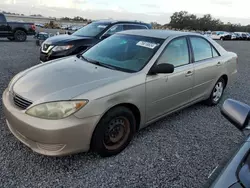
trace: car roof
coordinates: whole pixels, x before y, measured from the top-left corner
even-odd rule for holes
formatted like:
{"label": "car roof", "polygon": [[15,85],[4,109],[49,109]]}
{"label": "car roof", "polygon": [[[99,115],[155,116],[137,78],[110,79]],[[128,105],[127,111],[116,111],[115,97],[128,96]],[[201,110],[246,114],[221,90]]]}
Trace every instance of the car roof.
{"label": "car roof", "polygon": [[127,20],[97,20],[92,22],[99,23],[108,24],[123,23],[128,23],[139,24],[143,24],[150,25],[144,22],[139,21]]}
{"label": "car roof", "polygon": [[188,35],[192,35],[203,36],[200,34],[189,32],[174,31],[170,30],[155,30],[151,29],[149,30],[145,29],[142,29],[138,30],[128,30],[120,32],[118,33],[132,35],[136,35],[148,37],[157,38],[165,39],[171,36],[179,36]]}

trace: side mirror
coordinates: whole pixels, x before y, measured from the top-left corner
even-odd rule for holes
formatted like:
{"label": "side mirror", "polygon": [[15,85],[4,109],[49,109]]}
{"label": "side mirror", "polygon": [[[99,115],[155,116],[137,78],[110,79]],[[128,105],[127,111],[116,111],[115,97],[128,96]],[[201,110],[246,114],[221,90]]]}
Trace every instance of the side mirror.
{"label": "side mirror", "polygon": [[173,73],[174,71],[174,66],[172,64],[164,63],[163,64],[155,65],[153,66],[149,72],[149,74],[164,74]]}
{"label": "side mirror", "polygon": [[110,34],[105,34],[101,36],[100,39],[103,40],[111,36]]}
{"label": "side mirror", "polygon": [[230,99],[227,99],[224,103],[221,110],[222,115],[234,125],[240,130],[241,130],[245,129],[249,122],[250,116],[250,106],[247,105],[238,101]]}

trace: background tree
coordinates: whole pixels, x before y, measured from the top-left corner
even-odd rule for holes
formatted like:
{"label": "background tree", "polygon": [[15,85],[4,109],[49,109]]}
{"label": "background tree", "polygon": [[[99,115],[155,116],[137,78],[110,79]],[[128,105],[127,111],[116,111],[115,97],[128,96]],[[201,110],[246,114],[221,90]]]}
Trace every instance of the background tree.
{"label": "background tree", "polygon": [[244,32],[250,32],[250,25],[244,26],[243,26],[239,24],[233,24],[229,22],[225,24],[220,19],[216,19],[214,18],[209,14],[207,14],[201,17],[197,17],[196,15],[192,14],[190,14],[186,11],[181,11],[179,12],[175,12],[170,18],[171,20],[169,24],[170,27],[175,29],[182,30],[190,30],[209,31],[214,31],[219,30],[231,32],[239,31]]}

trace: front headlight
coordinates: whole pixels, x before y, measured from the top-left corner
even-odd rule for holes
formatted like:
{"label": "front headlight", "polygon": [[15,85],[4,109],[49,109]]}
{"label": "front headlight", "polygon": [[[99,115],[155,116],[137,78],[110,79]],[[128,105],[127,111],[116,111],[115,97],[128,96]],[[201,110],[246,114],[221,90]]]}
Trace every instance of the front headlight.
{"label": "front headlight", "polygon": [[67,101],[51,102],[47,103],[39,104],[33,107],[32,107],[26,111],[26,114],[43,119],[58,120],[69,116],[76,112],[86,105],[88,101],[87,100],[84,100],[80,101]]}
{"label": "front headlight", "polygon": [[71,49],[73,46],[74,45],[68,45],[64,46],[56,46],[51,50],[55,52],[67,50]]}

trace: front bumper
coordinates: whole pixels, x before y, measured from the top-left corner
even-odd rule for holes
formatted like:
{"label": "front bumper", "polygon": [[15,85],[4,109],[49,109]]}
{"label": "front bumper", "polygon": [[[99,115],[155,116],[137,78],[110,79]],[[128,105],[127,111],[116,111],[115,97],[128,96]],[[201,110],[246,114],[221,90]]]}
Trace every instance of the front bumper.
{"label": "front bumper", "polygon": [[65,57],[65,55],[61,55],[57,56],[51,55],[41,52],[40,55],[40,60],[41,62],[45,62],[56,59],[60,58]]}
{"label": "front bumper", "polygon": [[60,156],[75,153],[87,151],[90,149],[90,144],[93,132],[100,118],[99,116],[95,116],[87,118],[81,119],[78,118],[73,115],[67,118],[59,120],[46,120],[29,116],[22,110],[15,106],[12,99],[12,95],[6,90],[3,94],[3,105],[4,113],[6,117],[7,124],[10,130],[16,138],[34,151],[41,154],[52,156]]}

